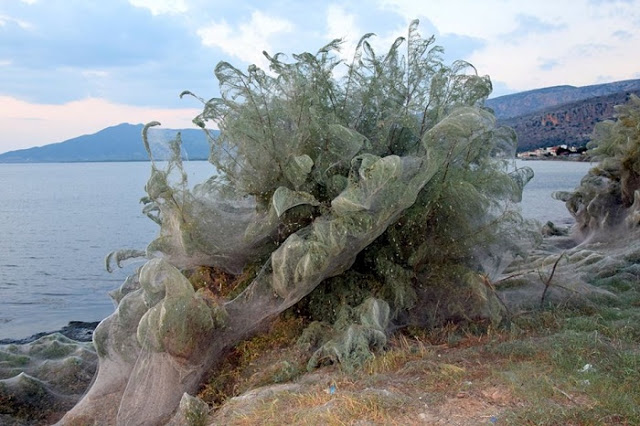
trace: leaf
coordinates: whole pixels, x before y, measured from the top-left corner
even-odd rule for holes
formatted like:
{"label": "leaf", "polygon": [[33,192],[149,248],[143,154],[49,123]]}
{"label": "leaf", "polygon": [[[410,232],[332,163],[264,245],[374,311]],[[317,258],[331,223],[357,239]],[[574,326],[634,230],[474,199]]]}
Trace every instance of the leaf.
{"label": "leaf", "polygon": [[281,186],[275,191],[272,197],[272,204],[278,217],[280,217],[288,210],[299,205],[309,205],[316,206],[320,204],[315,197],[307,192],[299,191],[293,191],[288,188]]}
{"label": "leaf", "polygon": [[306,180],[313,167],[314,163],[312,158],[305,154],[298,156],[293,156],[286,164],[283,171],[286,179],[293,184],[297,190]]}
{"label": "leaf", "polygon": [[349,161],[360,151],[365,143],[369,143],[366,137],[355,130],[347,128],[338,124],[334,124],[328,127],[331,138],[327,147],[329,152],[339,159]]}
{"label": "leaf", "polygon": [[459,155],[480,136],[486,134],[487,130],[492,129],[496,119],[488,112],[476,108],[468,107],[460,107],[453,111],[424,134],[422,141],[424,147],[428,149],[432,155],[437,155],[448,161],[455,159]]}
{"label": "leaf", "polygon": [[[331,203],[333,211],[338,215],[364,210],[371,210],[373,206],[374,201],[381,202],[380,197],[376,196],[383,191],[391,191],[393,186],[397,186],[397,181],[402,173],[402,161],[400,157],[396,156],[388,156],[371,163],[363,163],[357,172],[357,183],[351,184],[337,197]],[[372,156],[366,157],[370,161]]]}
{"label": "leaf", "polygon": [[146,257],[146,252],[144,251],[132,249],[121,249],[119,250],[110,252],[105,259],[105,269],[110,273],[114,272],[113,262],[118,268],[122,268],[123,266],[122,262],[131,259],[141,258]]}
{"label": "leaf", "polygon": [[522,193],[526,185],[534,176],[533,170],[529,167],[523,167],[517,169],[509,174],[509,176],[512,180],[515,186],[513,195],[512,196],[512,201],[518,203],[522,201]]}

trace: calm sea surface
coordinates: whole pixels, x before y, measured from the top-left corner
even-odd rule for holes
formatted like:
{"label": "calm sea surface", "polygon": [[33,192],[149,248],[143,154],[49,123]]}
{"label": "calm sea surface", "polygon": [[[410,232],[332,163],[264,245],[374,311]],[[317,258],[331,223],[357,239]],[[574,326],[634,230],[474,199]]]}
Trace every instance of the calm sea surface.
{"label": "calm sea surface", "polygon": [[[104,258],[110,251],[122,248],[144,249],[158,231],[157,225],[142,214],[139,199],[146,194],[143,189],[150,171],[149,163],[73,163],[69,164],[0,164],[0,338],[23,338],[38,332],[60,329],[70,321],[98,321],[112,313],[114,306],[107,293],[118,286],[138,265],[133,264],[110,275],[104,268]],[[550,198],[550,193],[557,190],[572,190],[590,167],[587,163],[531,161],[517,163],[534,168],[536,176],[526,189],[523,201],[523,211],[526,217],[563,224],[572,222],[563,203]],[[208,162],[188,162],[186,166],[191,183],[199,183],[215,171]]]}
{"label": "calm sea surface", "polygon": [[534,170],[535,176],[525,188],[521,205],[523,214],[527,218],[539,220],[544,223],[551,221],[558,225],[569,225],[575,222],[565,207],[565,203],[551,198],[551,193],[558,191],[571,191],[576,188],[582,178],[594,164],[581,162],[555,161],[525,161],[517,160],[517,167],[527,166]]}

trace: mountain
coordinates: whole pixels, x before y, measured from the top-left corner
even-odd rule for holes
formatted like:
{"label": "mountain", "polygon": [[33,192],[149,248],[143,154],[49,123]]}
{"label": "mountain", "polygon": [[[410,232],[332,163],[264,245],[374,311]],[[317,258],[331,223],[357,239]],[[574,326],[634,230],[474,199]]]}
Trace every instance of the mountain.
{"label": "mountain", "polygon": [[[503,96],[487,100],[485,105],[494,110],[499,124],[513,127],[518,135],[519,151],[564,144],[571,145],[584,145],[589,139],[596,123],[613,117],[615,105],[626,102],[630,93],[640,94],[640,79],[579,87],[565,85],[539,89]],[[104,129],[94,134],[81,136],[58,143],[0,154],[0,163],[111,161],[147,161],[148,157],[141,140],[142,124],[134,125],[126,123]],[[209,145],[206,137],[200,129],[181,129],[183,158],[196,160],[207,159],[209,154]],[[167,159],[169,155],[168,141],[172,140],[178,130],[151,128],[149,132],[152,151],[155,159]]]}
{"label": "mountain", "polygon": [[[80,136],[62,142],[26,149],[11,151],[0,155],[0,163],[55,162],[85,162],[108,161],[145,161],[149,159],[143,145],[141,135],[144,125],[123,123],[118,125],[106,128],[94,134]],[[201,129],[185,129],[181,131],[183,159],[202,160],[209,158],[209,146],[206,136]],[[178,130],[155,128],[149,129],[148,135],[151,149],[155,159],[166,159],[170,156],[169,142],[174,138]]]}
{"label": "mountain", "polygon": [[499,124],[513,127],[518,137],[518,152],[565,144],[575,146],[584,146],[590,139],[596,123],[613,118],[615,105],[624,103],[628,100],[630,92],[640,95],[640,79],[580,87],[568,86],[558,86],[539,89],[503,96],[487,100],[484,104],[494,110]]}
{"label": "mountain", "polygon": [[538,111],[545,110],[558,106],[592,98],[610,95],[623,92],[634,92],[640,90],[640,79],[636,79],[595,85],[576,87],[567,85],[550,87],[532,90],[498,97],[487,100],[484,104],[492,109],[498,119],[506,119],[531,114]]}
{"label": "mountain", "polygon": [[539,110],[533,113],[507,119],[498,120],[501,125],[505,125],[513,128],[518,136],[518,152],[527,151],[539,148],[555,146],[564,144],[572,146],[584,146],[590,139],[595,125],[599,122],[613,118],[615,105],[626,103],[629,98],[630,92],[640,96],[640,89],[620,92],[604,96],[598,96],[579,101]]}

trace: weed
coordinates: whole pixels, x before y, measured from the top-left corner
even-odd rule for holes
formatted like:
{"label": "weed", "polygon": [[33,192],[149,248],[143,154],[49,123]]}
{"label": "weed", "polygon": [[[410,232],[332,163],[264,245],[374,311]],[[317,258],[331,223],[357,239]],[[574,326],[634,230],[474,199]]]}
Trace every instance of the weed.
{"label": "weed", "polygon": [[253,387],[289,381],[296,377],[304,370],[303,366],[309,356],[305,352],[294,344],[298,338],[304,326],[304,320],[284,313],[275,320],[268,331],[238,344],[226,358],[224,363],[210,373],[210,378],[200,391],[198,396],[207,403],[214,406],[220,405],[229,398],[235,396]]}
{"label": "weed", "polygon": [[410,361],[423,359],[432,357],[434,352],[430,349],[422,342],[416,339],[410,341],[406,336],[400,335],[393,339],[390,345],[390,349],[380,354],[376,355],[364,365],[363,371],[370,375],[376,374],[380,374],[398,371],[402,367]]}
{"label": "weed", "polygon": [[[534,311],[514,316],[506,326],[497,328],[488,323],[451,322],[435,328],[407,328],[390,337],[386,352],[378,353],[359,370],[349,374],[334,367],[323,367],[315,374],[298,380],[299,390],[263,400],[251,411],[232,418],[230,424],[351,424],[355,423],[394,424],[410,424],[425,418],[445,423],[456,417],[468,419],[467,424],[481,424],[493,416],[503,425],[538,424],[556,425],[637,424],[640,413],[640,310],[630,301],[622,299],[615,306],[593,303],[570,307]],[[301,324],[291,319],[281,318],[269,338],[250,340],[237,347],[239,361],[232,371],[235,394],[256,385],[283,382],[298,378],[297,366],[302,366],[312,339],[296,346],[293,329]],[[626,294],[635,292],[620,283],[620,289]],[[282,347],[268,354],[273,341]],[[328,383],[335,384],[335,393],[330,393]],[[296,364],[294,353],[299,354],[301,362]]]}

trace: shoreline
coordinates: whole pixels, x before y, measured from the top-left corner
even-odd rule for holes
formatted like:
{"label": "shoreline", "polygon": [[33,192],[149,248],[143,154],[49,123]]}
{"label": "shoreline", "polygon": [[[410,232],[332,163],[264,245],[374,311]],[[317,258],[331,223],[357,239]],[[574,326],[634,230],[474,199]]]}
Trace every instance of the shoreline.
{"label": "shoreline", "polygon": [[[94,331],[101,321],[86,322],[84,321],[70,321],[67,325],[58,330],[39,332],[24,338],[4,338],[0,339],[0,346],[7,345],[22,345],[31,343],[43,337],[55,334],[60,334],[72,340],[79,342],[92,342]],[[556,236],[568,236],[575,221],[568,223],[558,223],[551,221],[538,221],[541,226],[539,230],[544,238]]]}
{"label": "shoreline", "polygon": [[19,339],[5,338],[7,339],[0,339],[0,345],[25,344],[31,343],[45,336],[46,336],[58,333],[70,339],[80,342],[88,342],[92,341],[94,331],[100,322],[100,321],[91,322],[75,321],[70,321],[66,326],[59,330],[47,332],[40,332],[25,338]]}
{"label": "shoreline", "polygon": [[567,156],[555,157],[516,157],[516,160],[529,161],[551,161],[580,162],[589,163],[593,161],[591,157],[569,157]]}

